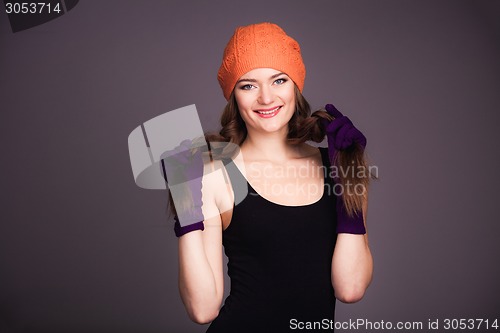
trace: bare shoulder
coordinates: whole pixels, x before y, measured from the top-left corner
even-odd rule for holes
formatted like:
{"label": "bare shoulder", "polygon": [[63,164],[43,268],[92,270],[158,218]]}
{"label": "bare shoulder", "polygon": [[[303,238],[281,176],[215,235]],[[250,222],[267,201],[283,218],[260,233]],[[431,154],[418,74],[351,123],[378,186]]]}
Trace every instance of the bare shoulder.
{"label": "bare shoulder", "polygon": [[231,194],[229,191],[228,176],[224,164],[221,160],[215,159],[214,160],[206,159],[204,165],[204,171],[202,183],[203,212],[205,217],[209,218],[220,215],[220,214],[229,208],[231,199]]}

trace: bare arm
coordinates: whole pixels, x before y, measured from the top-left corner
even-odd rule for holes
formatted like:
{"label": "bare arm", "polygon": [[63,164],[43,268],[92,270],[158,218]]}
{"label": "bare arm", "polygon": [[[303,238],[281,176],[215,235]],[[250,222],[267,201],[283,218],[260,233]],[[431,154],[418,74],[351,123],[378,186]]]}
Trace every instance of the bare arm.
{"label": "bare arm", "polygon": [[[340,233],[338,236],[332,259],[332,284],[335,291],[336,298],[345,303],[353,303],[359,301],[363,296],[372,279],[373,267],[373,260],[368,243],[368,235],[358,235],[354,234]],[[366,221],[367,201],[366,199],[363,209],[364,222]]]}
{"label": "bare arm", "polygon": [[188,233],[179,238],[179,288],[181,297],[190,318],[196,323],[205,324],[214,320],[218,314],[222,301],[224,289],[223,282],[222,233],[221,218],[216,204],[214,186],[217,185],[219,174],[204,172],[209,177],[204,177],[202,192],[204,216],[210,217],[204,221],[205,231],[198,230]]}

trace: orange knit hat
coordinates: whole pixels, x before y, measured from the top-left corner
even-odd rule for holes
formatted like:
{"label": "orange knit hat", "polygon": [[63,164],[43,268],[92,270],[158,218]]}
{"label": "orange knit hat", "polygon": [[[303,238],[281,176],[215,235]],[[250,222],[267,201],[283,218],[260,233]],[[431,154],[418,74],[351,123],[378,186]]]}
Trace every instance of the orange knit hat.
{"label": "orange knit hat", "polygon": [[285,33],[279,26],[271,23],[260,23],[247,26],[238,27],[229,41],[224,51],[222,63],[218,72],[218,80],[225,97],[228,101],[238,79],[247,72],[256,68],[272,68],[284,72],[292,79],[302,93],[306,71],[301,55],[299,44],[292,38]]}

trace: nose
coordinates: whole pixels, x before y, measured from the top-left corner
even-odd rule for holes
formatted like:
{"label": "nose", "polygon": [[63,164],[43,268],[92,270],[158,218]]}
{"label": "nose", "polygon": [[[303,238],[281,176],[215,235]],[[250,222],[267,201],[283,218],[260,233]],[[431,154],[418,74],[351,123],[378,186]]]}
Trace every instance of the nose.
{"label": "nose", "polygon": [[264,85],[260,89],[260,93],[258,99],[259,104],[264,105],[268,105],[273,103],[275,98],[273,93],[272,88]]}

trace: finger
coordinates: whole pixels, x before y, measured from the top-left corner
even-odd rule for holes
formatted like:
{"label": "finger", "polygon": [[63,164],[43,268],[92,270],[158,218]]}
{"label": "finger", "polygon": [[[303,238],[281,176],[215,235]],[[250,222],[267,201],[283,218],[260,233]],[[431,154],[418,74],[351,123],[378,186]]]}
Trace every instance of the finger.
{"label": "finger", "polygon": [[335,138],[335,141],[336,149],[343,150],[347,148],[351,145],[352,145],[352,135],[351,135],[353,127],[351,125],[347,125],[340,128]]}
{"label": "finger", "polygon": [[332,104],[328,104],[325,106],[325,110],[332,116],[336,119],[341,117],[344,115]]}
{"label": "finger", "polygon": [[337,118],[331,122],[330,123],[327,127],[326,130],[327,133],[332,134],[335,136],[339,129],[345,126],[353,126],[352,123],[349,118],[348,118],[344,116]]}

